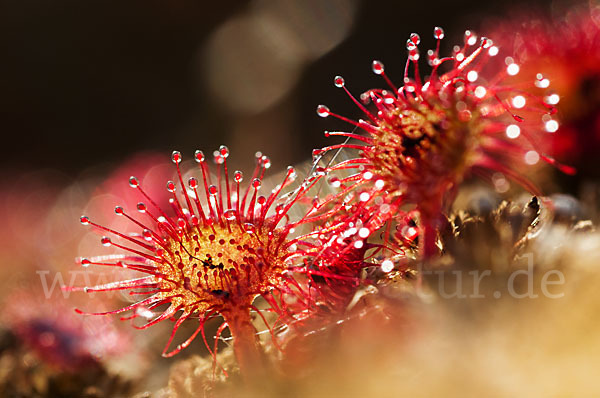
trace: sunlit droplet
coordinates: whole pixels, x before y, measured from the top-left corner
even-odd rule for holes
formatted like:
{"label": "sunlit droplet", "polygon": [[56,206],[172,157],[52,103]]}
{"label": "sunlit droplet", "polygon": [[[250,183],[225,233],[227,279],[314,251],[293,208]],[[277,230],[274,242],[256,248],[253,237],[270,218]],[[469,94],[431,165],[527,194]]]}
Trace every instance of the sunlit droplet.
{"label": "sunlit droplet", "polygon": [[239,183],[243,181],[243,173],[240,171],[235,171],[234,176],[234,178],[235,182]]}
{"label": "sunlit droplet", "polygon": [[372,70],[375,74],[380,75],[384,73],[384,65],[381,61],[375,60],[372,63]]}
{"label": "sunlit droplet", "polygon": [[540,157],[538,153],[539,152],[533,151],[535,150],[531,150],[527,152],[526,153],[524,157],[525,163],[530,164],[528,165],[533,165],[539,162]]}
{"label": "sunlit droplet", "polygon": [[370,230],[367,228],[364,227],[359,229],[358,234],[361,238],[367,238],[370,234]]}
{"label": "sunlit droplet", "polygon": [[553,94],[546,96],[545,99],[544,99],[546,103],[550,105],[554,105],[558,104],[560,100],[560,96],[557,94]]}
{"label": "sunlit droplet", "polygon": [[474,93],[476,97],[481,99],[482,98],[486,96],[487,90],[482,86],[478,86],[474,91]]}
{"label": "sunlit droplet", "polygon": [[467,80],[471,82],[475,82],[478,78],[478,74],[477,71],[472,70],[467,73]]}
{"label": "sunlit droplet", "polygon": [[224,211],[224,217],[228,220],[235,220],[237,215],[237,214],[236,210],[232,209],[231,209]]}
{"label": "sunlit droplet", "polygon": [[139,186],[139,182],[137,178],[133,176],[131,176],[129,180],[129,185],[133,188],[137,188]]}
{"label": "sunlit droplet", "polygon": [[512,99],[513,108],[514,107],[518,109],[519,109],[524,107],[526,103],[526,100],[524,96],[518,95]]}
{"label": "sunlit droplet", "polygon": [[472,32],[470,30],[466,30],[465,33],[465,42],[469,45],[471,46],[476,44],[477,40],[477,35],[476,35]]}
{"label": "sunlit droplet", "polygon": [[506,134],[508,138],[515,139],[520,136],[520,129],[517,125],[513,124],[510,125],[506,127]]}
{"label": "sunlit droplet", "polygon": [[144,229],[142,232],[142,234],[143,238],[147,241],[151,241],[152,239],[152,232],[148,229]]}
{"label": "sunlit droplet", "polygon": [[182,158],[181,153],[178,151],[173,151],[172,154],[172,159],[173,163],[178,164],[181,162]]}
{"label": "sunlit droplet", "polygon": [[227,146],[221,145],[219,149],[219,151],[220,155],[224,158],[227,158],[229,155],[229,150]]}
{"label": "sunlit droplet", "polygon": [[167,184],[167,190],[172,193],[176,191],[176,186],[174,182],[172,181],[168,181]]}
{"label": "sunlit droplet", "polygon": [[559,125],[557,121],[555,120],[549,120],[545,122],[545,130],[548,132],[553,133],[557,131],[559,127]]}
{"label": "sunlit droplet", "polygon": [[512,76],[513,76],[519,73],[520,69],[519,65],[515,64],[517,63],[512,63],[507,66],[507,73]]}
{"label": "sunlit droplet", "polygon": [[387,273],[391,272],[394,268],[394,264],[391,260],[387,259],[381,263],[381,270],[386,273]]}
{"label": "sunlit droplet", "polygon": [[327,106],[323,105],[319,105],[317,108],[317,115],[321,117],[325,117],[329,116],[330,112],[329,108]]}

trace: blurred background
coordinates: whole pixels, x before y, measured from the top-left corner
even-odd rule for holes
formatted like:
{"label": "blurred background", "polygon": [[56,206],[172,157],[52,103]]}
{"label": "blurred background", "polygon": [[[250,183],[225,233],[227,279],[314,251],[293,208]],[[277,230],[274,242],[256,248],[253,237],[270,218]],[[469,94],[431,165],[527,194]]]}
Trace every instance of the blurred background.
{"label": "blurred background", "polygon": [[[95,165],[105,172],[145,149],[168,155],[174,148],[191,155],[196,148],[211,151],[223,143],[230,147],[234,164],[251,164],[250,156],[258,149],[270,156],[276,169],[308,159],[312,149],[327,143],[321,134],[329,125],[315,115],[315,107],[321,102],[348,116],[358,116],[358,109],[331,83],[336,73],[345,76],[349,88],[356,94],[384,82],[370,72],[370,63],[374,58],[384,61],[391,77],[400,80],[406,56],[405,41],[411,32],[421,33],[423,51],[433,45],[432,28],[438,25],[446,30],[445,50],[462,41],[463,30],[478,27],[484,17],[505,15],[533,2],[460,0],[451,2],[330,0],[284,1],[261,0],[217,2],[186,1],[89,1],[59,0],[50,2],[37,0],[0,1],[0,127],[2,134],[0,165],[5,182],[26,170],[53,169],[70,179]],[[546,1],[532,4],[549,5]]]}

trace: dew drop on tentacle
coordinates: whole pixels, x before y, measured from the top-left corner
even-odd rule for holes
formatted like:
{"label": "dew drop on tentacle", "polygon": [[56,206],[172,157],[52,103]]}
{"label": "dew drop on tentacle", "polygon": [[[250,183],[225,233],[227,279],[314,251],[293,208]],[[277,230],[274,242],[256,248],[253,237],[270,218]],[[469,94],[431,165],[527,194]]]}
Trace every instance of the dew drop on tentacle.
{"label": "dew drop on tentacle", "polygon": [[202,150],[196,150],[195,153],[194,157],[196,162],[200,163],[205,161],[205,156]]}
{"label": "dew drop on tentacle", "polygon": [[147,209],[147,208],[145,204],[146,203],[140,202],[137,205],[137,210],[141,213],[145,213]]}
{"label": "dew drop on tentacle", "polygon": [[391,260],[387,259],[383,261],[380,266],[382,271],[386,273],[387,273],[391,272],[394,268],[394,264]]}
{"label": "dew drop on tentacle", "polygon": [[493,45],[493,41],[490,39],[486,37],[481,37],[480,41],[480,45],[485,49],[489,48]]}
{"label": "dew drop on tentacle", "polygon": [[223,164],[225,159],[224,158],[218,150],[214,150],[216,151],[213,151],[213,162],[218,165],[219,165]]}
{"label": "dew drop on tentacle", "polygon": [[359,229],[358,233],[359,237],[364,238],[362,239],[369,237],[370,233],[371,233],[369,229],[365,227],[363,227]]}
{"label": "dew drop on tentacle", "polygon": [[198,187],[198,180],[194,177],[190,177],[188,181],[188,184],[191,189],[194,189]]}
{"label": "dew drop on tentacle", "polygon": [[330,115],[330,111],[328,107],[324,105],[319,105],[317,108],[317,115],[321,117],[326,117]]}
{"label": "dew drop on tentacle", "polygon": [[339,88],[343,88],[345,85],[345,81],[343,77],[338,75],[334,79],[334,85]]}
{"label": "dew drop on tentacle", "polygon": [[552,133],[556,132],[558,130],[559,126],[558,122],[556,120],[550,119],[545,122],[544,127],[547,132]]}
{"label": "dew drop on tentacle", "polygon": [[334,176],[328,179],[329,186],[330,185],[335,188],[339,188],[341,186],[341,182],[339,178],[335,176]]}
{"label": "dew drop on tentacle", "polygon": [[208,188],[208,190],[209,194],[213,196],[217,195],[218,191],[217,187],[214,185],[210,185]]}
{"label": "dew drop on tentacle", "polygon": [[440,40],[444,38],[445,34],[443,28],[439,27],[435,27],[434,29],[434,33],[433,35],[436,40]]}
{"label": "dew drop on tentacle", "polygon": [[414,47],[416,48],[409,50],[409,59],[412,61],[418,61],[420,57],[420,54],[418,48]]}
{"label": "dew drop on tentacle", "polygon": [[290,181],[294,181],[297,177],[297,174],[295,168],[292,166],[288,166],[287,169],[288,177]]}
{"label": "dew drop on tentacle", "polygon": [[472,70],[467,73],[467,80],[470,82],[475,82],[478,78],[478,72],[474,70]]}
{"label": "dew drop on tentacle", "polygon": [[520,134],[520,127],[514,124],[510,124],[512,125],[507,126],[506,130],[506,134],[508,138],[512,139],[516,139]]}
{"label": "dew drop on tentacle", "polygon": [[124,211],[123,207],[119,206],[116,206],[115,209],[115,213],[118,215],[123,215],[124,213]]}
{"label": "dew drop on tentacle", "polygon": [[267,156],[262,156],[261,159],[262,164],[265,169],[269,169],[271,166],[271,161],[269,157]]}
{"label": "dew drop on tentacle", "polygon": [[235,182],[239,183],[243,181],[243,173],[240,171],[235,171],[234,174],[234,178]]}
{"label": "dew drop on tentacle", "polygon": [[550,83],[549,79],[545,78],[541,73],[537,73],[536,76],[535,82],[535,86],[539,88],[548,88],[550,84]]}
{"label": "dew drop on tentacle", "polygon": [[416,46],[418,46],[420,43],[420,36],[416,33],[411,33],[409,37],[409,40]]}
{"label": "dew drop on tentacle", "polygon": [[514,97],[513,98],[511,102],[512,102],[513,107],[519,109],[524,107],[526,103],[526,101],[525,97],[521,95],[518,95]]}
{"label": "dew drop on tentacle", "polygon": [[545,97],[544,98],[544,102],[549,105],[554,105],[558,104],[560,100],[560,96],[558,94],[554,93],[553,93]]}
{"label": "dew drop on tentacle", "polygon": [[384,65],[381,61],[377,60],[373,60],[372,63],[372,70],[375,74],[380,75],[384,73]]}
{"label": "dew drop on tentacle", "polygon": [[370,103],[370,96],[368,92],[364,92],[360,94],[360,100],[364,103],[362,104],[366,105]]}
{"label": "dew drop on tentacle", "polygon": [[147,241],[151,241],[152,239],[152,234],[150,230],[146,229],[145,228],[142,232],[142,237]]}
{"label": "dew drop on tentacle", "polygon": [[178,164],[181,162],[182,158],[181,153],[178,151],[173,151],[172,154],[171,158],[173,163]]}
{"label": "dew drop on tentacle", "polygon": [[91,263],[91,261],[90,260],[86,258],[82,258],[80,261],[80,262],[82,266],[88,268]]}
{"label": "dew drop on tentacle", "polygon": [[514,63],[509,63],[506,70],[507,72],[510,76],[514,76],[518,74],[520,70],[520,68],[518,64]]}
{"label": "dew drop on tentacle", "polygon": [[227,158],[229,155],[229,150],[227,146],[223,145],[221,145],[219,149],[219,151],[220,155],[224,158]]}
{"label": "dew drop on tentacle", "polygon": [[467,30],[465,32],[464,38],[465,36],[465,43],[471,46],[475,45],[477,41],[477,35],[472,32],[473,31]]}
{"label": "dew drop on tentacle", "polygon": [[168,181],[166,186],[168,191],[172,193],[174,193],[176,189],[175,183],[172,181]]}
{"label": "dew drop on tentacle", "polygon": [[131,176],[129,180],[129,185],[133,188],[138,188],[139,186],[139,181],[136,177],[132,176]]}
{"label": "dew drop on tentacle", "polygon": [[244,229],[247,233],[251,234],[255,233],[256,229],[256,227],[251,223],[245,223],[244,225]]}
{"label": "dew drop on tentacle", "polygon": [[106,247],[111,246],[112,242],[110,238],[105,236],[104,235],[101,239],[101,244]]}
{"label": "dew drop on tentacle", "polygon": [[255,178],[252,182],[252,187],[257,190],[260,189],[261,185],[261,180],[257,178]]}
{"label": "dew drop on tentacle", "polygon": [[320,176],[324,176],[328,173],[327,172],[326,168],[320,166],[315,169],[315,174]]}
{"label": "dew drop on tentacle", "polygon": [[275,206],[275,211],[278,215],[283,213],[285,209],[285,206],[283,204],[279,204]]}
{"label": "dew drop on tentacle", "polygon": [[90,223],[90,221],[89,217],[85,216],[81,216],[80,219],[81,224],[85,225],[89,225]]}
{"label": "dew drop on tentacle", "polygon": [[233,209],[229,209],[224,212],[224,216],[226,219],[231,221],[236,219],[237,215],[237,214],[236,210]]}
{"label": "dew drop on tentacle", "polygon": [[427,52],[427,56],[428,64],[431,66],[436,66],[439,62],[437,55],[433,50],[428,50]]}

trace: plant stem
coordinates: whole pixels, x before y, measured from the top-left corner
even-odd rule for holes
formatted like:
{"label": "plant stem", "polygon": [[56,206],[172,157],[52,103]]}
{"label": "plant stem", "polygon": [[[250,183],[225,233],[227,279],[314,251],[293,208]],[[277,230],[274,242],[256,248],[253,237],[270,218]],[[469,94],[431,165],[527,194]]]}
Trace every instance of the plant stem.
{"label": "plant stem", "polygon": [[240,311],[226,318],[233,339],[234,351],[243,379],[248,384],[254,384],[268,375],[268,361],[258,338],[255,327],[252,324],[249,311]]}
{"label": "plant stem", "polygon": [[437,232],[437,226],[433,219],[422,215],[421,218],[421,229],[419,238],[420,244],[419,252],[420,250],[421,260],[425,261],[430,259],[438,254],[438,249],[436,244]]}

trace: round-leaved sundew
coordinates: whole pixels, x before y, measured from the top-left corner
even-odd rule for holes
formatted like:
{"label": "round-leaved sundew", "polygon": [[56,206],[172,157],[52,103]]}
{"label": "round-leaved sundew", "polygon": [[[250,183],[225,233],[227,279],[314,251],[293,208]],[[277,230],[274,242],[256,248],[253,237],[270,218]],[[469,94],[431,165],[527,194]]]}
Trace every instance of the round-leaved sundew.
{"label": "round-leaved sundew", "polygon": [[552,86],[550,91],[545,94],[544,101],[558,108],[561,120],[560,125],[549,119],[545,127],[551,154],[577,168],[578,177],[563,182],[563,187],[576,194],[586,180],[597,179],[600,175],[600,169],[597,165],[596,157],[600,149],[600,7],[594,2],[575,4],[565,11],[552,13],[552,17],[542,9],[536,12],[526,9],[520,10],[514,18],[495,21],[485,21],[486,29],[497,38],[498,45],[513,52],[515,60],[521,67],[521,72],[512,78],[513,84],[518,84],[535,79],[537,87],[544,88]]}
{"label": "round-leaved sundew", "polygon": [[406,44],[408,55],[402,86],[397,87],[388,77],[382,62],[373,60],[372,71],[384,79],[389,88],[368,90],[357,99],[347,89],[345,80],[340,76],[334,77],[334,86],[344,90],[365,115],[365,119],[356,121],[334,113],[325,105],[317,106],[317,114],[322,117],[334,116],[355,126],[366,133],[336,131],[325,132],[326,136],[346,136],[346,142],[315,150],[313,154],[317,158],[334,149],[353,149],[358,151],[358,156],[327,167],[327,172],[355,170],[356,174],[345,177],[342,181],[349,189],[356,190],[358,201],[373,202],[374,197],[384,197],[383,202],[371,208],[378,213],[377,207],[385,206],[392,209],[386,215],[393,217],[400,205],[416,206],[420,220],[419,245],[421,258],[429,258],[437,254],[437,235],[445,214],[452,202],[457,188],[468,174],[476,174],[491,179],[497,172],[515,180],[533,193],[537,193],[536,187],[525,178],[520,171],[523,167],[544,160],[571,174],[573,169],[559,164],[544,153],[544,141],[548,126],[559,125],[554,118],[555,108],[544,99],[545,88],[536,87],[533,79],[527,88],[507,84],[507,79],[519,73],[519,65],[509,56],[501,59],[498,48],[489,38],[479,38],[471,31],[465,31],[464,46],[454,46],[453,55],[446,57],[439,57],[440,42],[445,32],[437,26],[433,33],[438,45],[435,50],[429,50],[426,57],[431,68],[430,75],[423,79],[419,70],[419,35],[412,33]]}
{"label": "round-leaved sundew", "polygon": [[[332,194],[314,202],[311,218],[306,220],[313,224],[313,228],[305,234],[296,238],[299,254],[302,254],[303,267],[296,268],[296,272],[305,274],[309,280],[321,307],[327,307],[327,314],[343,315],[358,289],[362,285],[374,282],[363,277],[363,270],[368,267],[376,267],[388,258],[377,259],[382,256],[402,257],[403,251],[391,244],[389,235],[390,223],[386,223],[386,218],[372,212],[368,202],[360,201],[349,203],[352,195],[346,195],[345,201],[340,201],[338,195]],[[340,188],[338,179],[334,177],[329,183]]]}
{"label": "round-leaved sundew", "polygon": [[[219,315],[225,319],[216,337],[228,326],[233,338],[234,351],[243,377],[263,374],[268,364],[252,323],[251,312],[256,312],[270,329],[269,324],[260,310],[254,306],[255,299],[261,295],[282,323],[295,318],[281,298],[283,294],[295,296],[294,305],[310,306],[310,297],[295,280],[290,271],[290,259],[297,254],[289,236],[301,221],[289,222],[288,211],[314,184],[319,178],[308,180],[286,195],[281,194],[297,176],[291,166],[280,184],[266,196],[260,194],[263,177],[271,162],[267,157],[257,152],[257,164],[249,183],[243,188],[243,174],[236,170],[231,180],[227,166],[228,150],[224,145],[213,154],[217,168],[217,178],[212,177],[204,154],[198,150],[194,156],[202,174],[199,179],[191,177],[185,184],[180,167],[182,155],[173,151],[172,160],[176,165],[178,182],[167,181],[170,209],[163,209],[146,194],[137,178],[131,176],[129,183],[132,188],[138,190],[142,201],[137,204],[138,217],[120,207],[116,207],[115,213],[130,220],[139,231],[135,234],[126,234],[95,223],[87,216],[81,216],[81,222],[107,235],[101,238],[102,245],[117,247],[123,254],[78,259],[82,266],[96,265],[125,268],[147,274],[140,278],[115,282],[97,286],[71,289],[89,292],[123,290],[131,290],[131,294],[144,294],[145,298],[124,308],[99,314],[133,313],[127,319],[146,317],[160,306],[168,305],[164,311],[148,321],[140,328],[145,328],[167,319],[175,320],[173,331],[163,352],[163,356],[170,357],[189,345],[199,332],[214,358],[217,349],[211,350],[204,334],[204,322]],[[169,348],[180,325],[189,318],[200,322],[196,331],[184,342],[169,352]]]}

